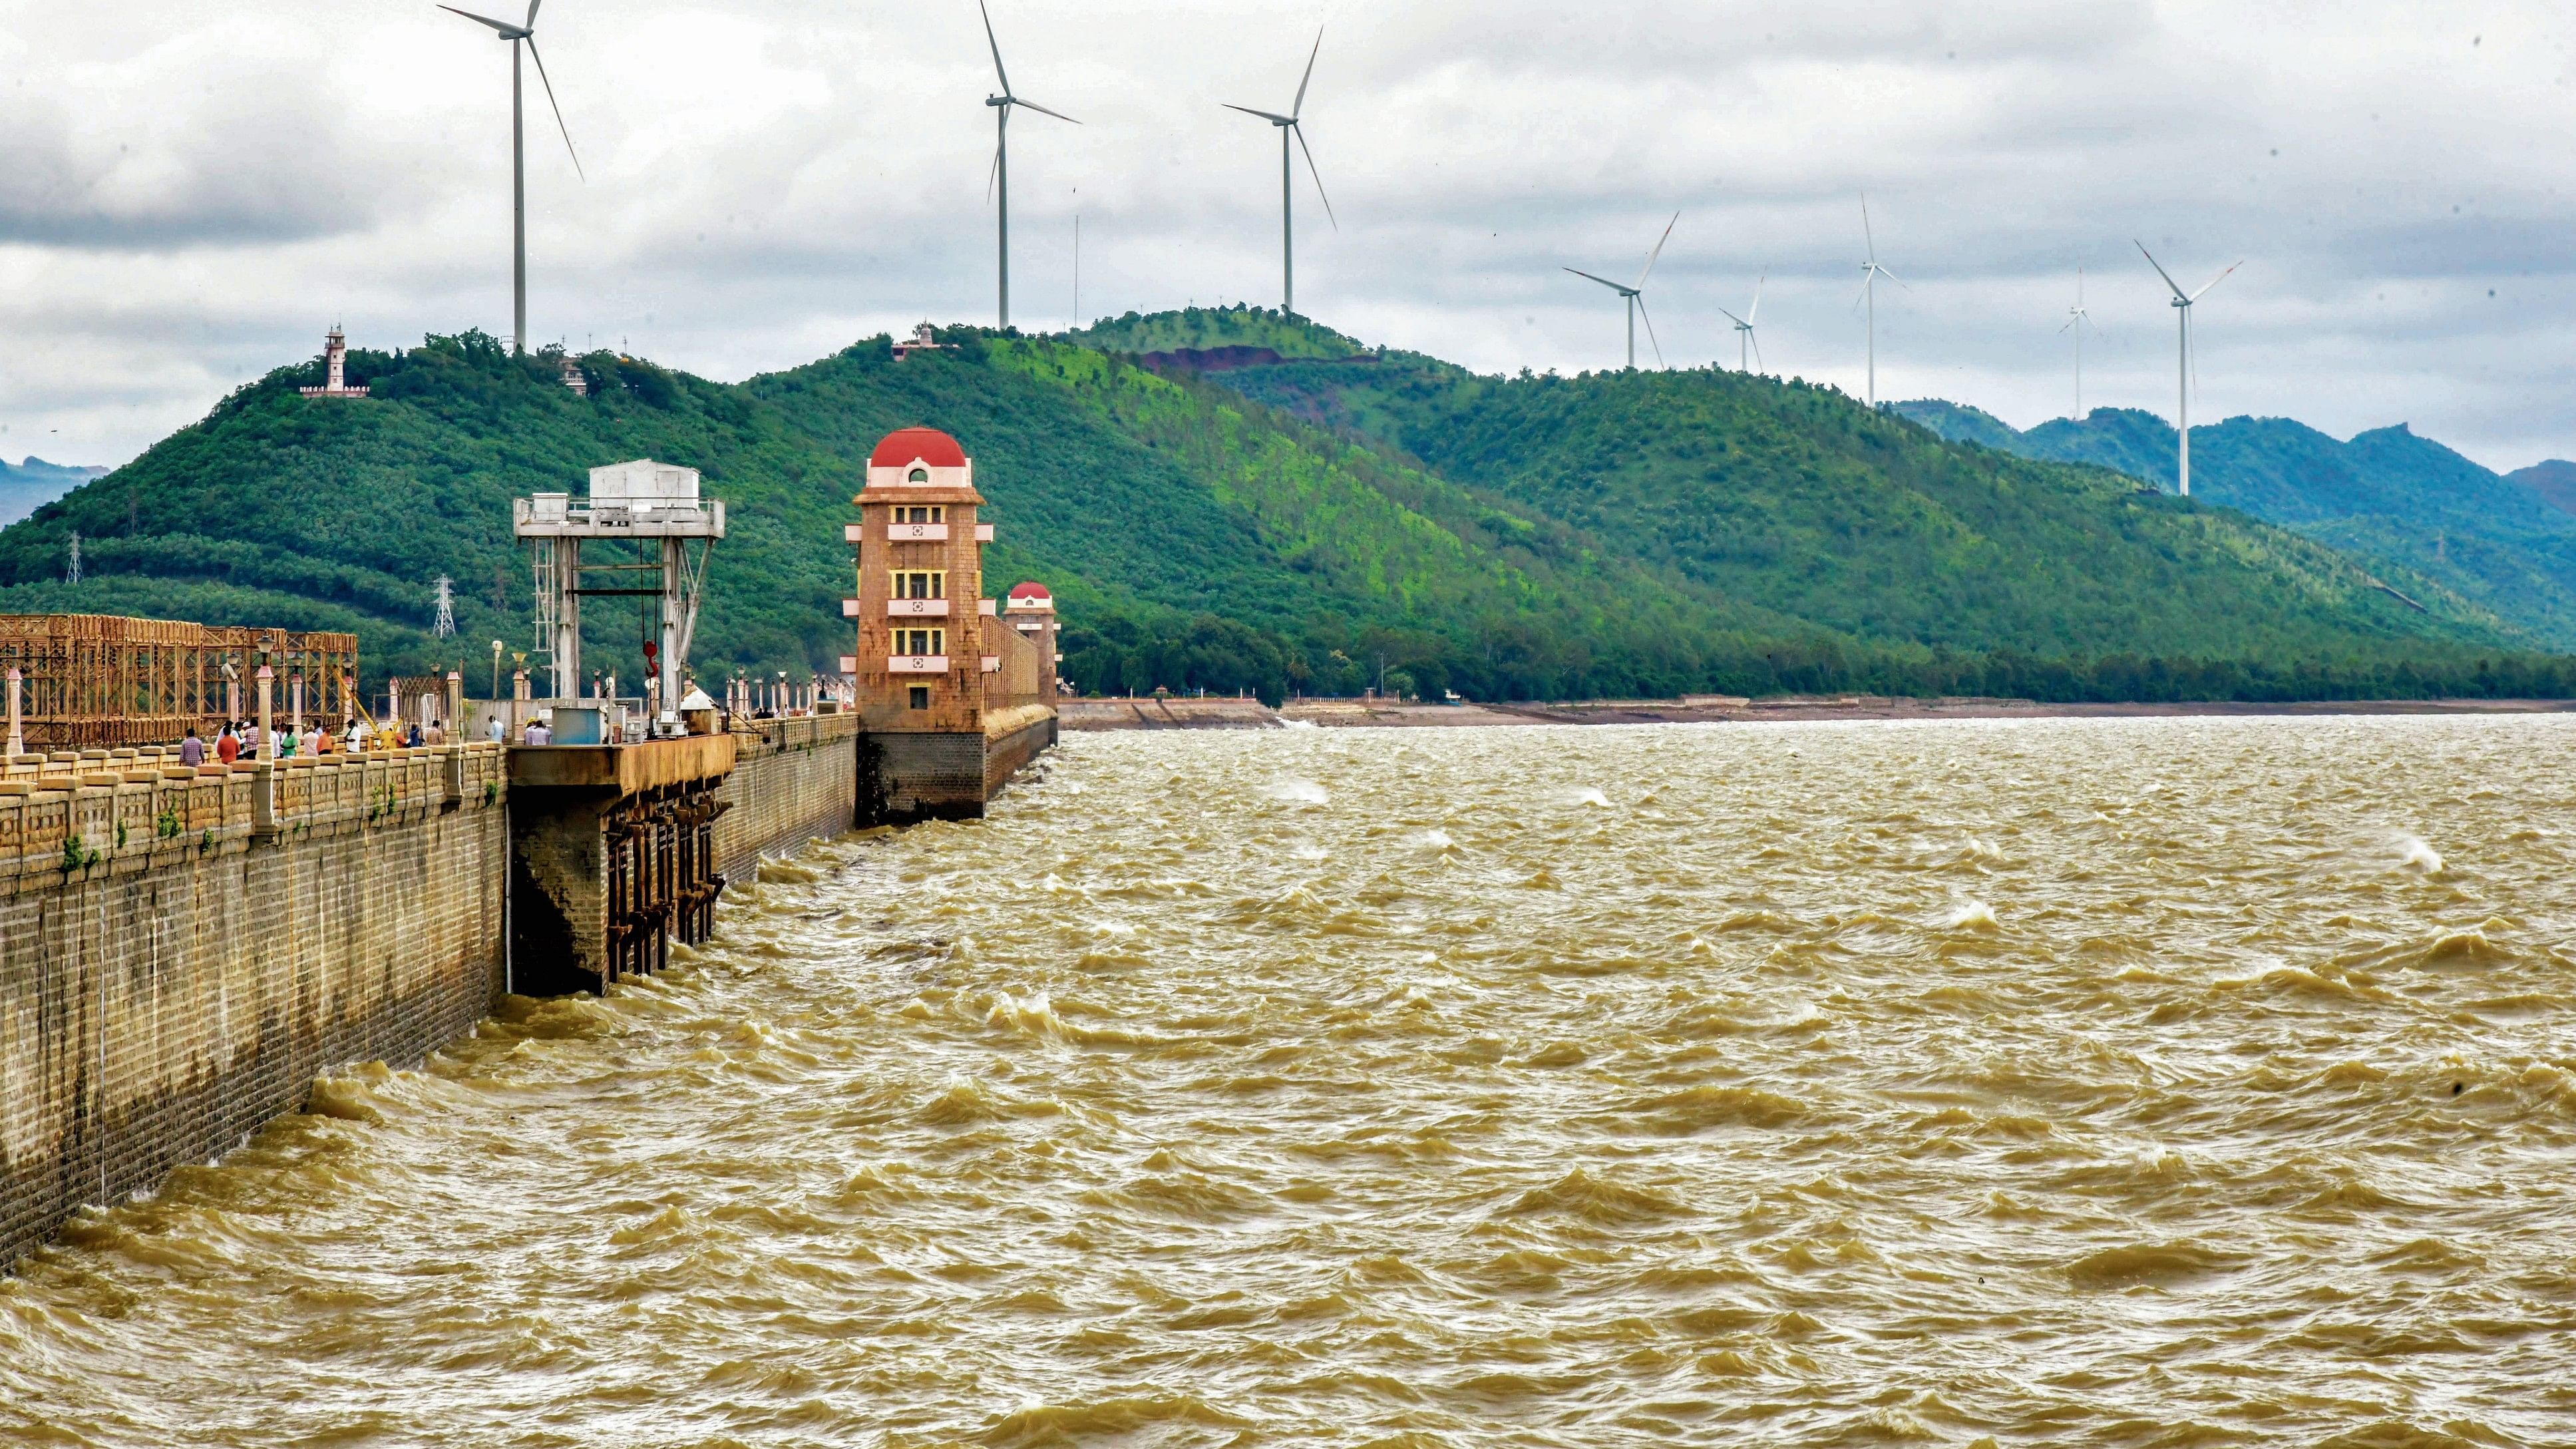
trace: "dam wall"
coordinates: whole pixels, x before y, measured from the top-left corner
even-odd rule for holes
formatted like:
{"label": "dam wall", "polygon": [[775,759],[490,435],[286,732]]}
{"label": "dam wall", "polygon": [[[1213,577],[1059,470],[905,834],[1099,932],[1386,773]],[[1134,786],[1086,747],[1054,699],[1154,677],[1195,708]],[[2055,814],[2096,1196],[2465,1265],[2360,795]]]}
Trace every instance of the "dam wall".
{"label": "dam wall", "polygon": [[785,854],[810,841],[830,838],[853,829],[857,807],[859,719],[853,715],[827,715],[778,720],[737,722],[732,729],[738,745],[734,769],[716,794],[729,807],[714,821],[715,868],[730,881],[751,880],[761,857]]}
{"label": "dam wall", "polygon": [[41,1243],[80,1207],[156,1187],[172,1168],[221,1156],[274,1116],[301,1106],[316,1075],[356,1060],[414,1065],[439,1045],[470,1033],[501,990],[508,791],[500,746],[468,745],[327,760],[191,769],[125,752],[0,782],[0,1267]]}
{"label": "dam wall", "polygon": [[[676,939],[697,939],[713,908],[684,894],[704,862],[727,881],[754,879],[760,860],[852,829],[859,806],[863,736],[854,715],[737,723],[728,738],[661,741],[634,752],[642,764],[672,753],[709,759],[609,795],[676,810],[704,836],[637,821],[552,830],[553,856],[583,845],[579,871],[530,845],[539,817],[581,786],[553,778],[584,765],[584,748],[469,745],[258,764],[179,766],[173,753],[149,748],[21,761],[0,778],[0,1272],[47,1239],[81,1207],[156,1188],[173,1168],[220,1158],[274,1117],[303,1107],[315,1078],[359,1060],[407,1067],[471,1032],[506,990],[600,989],[622,972],[613,964],[584,978],[561,971],[576,951],[532,959],[530,924],[564,882],[531,888],[538,866],[600,886],[601,928],[650,914]],[[966,766],[990,792],[1054,740],[1052,711],[1009,714]],[[614,940],[586,948],[616,960]],[[711,796],[721,810],[688,814]]]}

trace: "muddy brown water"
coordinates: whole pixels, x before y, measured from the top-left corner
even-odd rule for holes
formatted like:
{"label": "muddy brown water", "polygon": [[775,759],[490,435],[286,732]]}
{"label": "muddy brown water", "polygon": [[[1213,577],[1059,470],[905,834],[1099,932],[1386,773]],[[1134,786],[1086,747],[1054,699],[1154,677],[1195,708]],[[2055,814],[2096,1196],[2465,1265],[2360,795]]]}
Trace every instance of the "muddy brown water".
{"label": "muddy brown water", "polygon": [[51,1444],[805,1445],[2540,1444],[2576,1440],[2576,1109],[2568,718],[2021,722],[1075,736],[986,820],[819,846],[728,902],[716,943],[667,976],[596,1001],[522,1002],[416,1074],[352,1069],[221,1165],[184,1171],[159,1196],[88,1215],[0,1289],[0,1438]]}

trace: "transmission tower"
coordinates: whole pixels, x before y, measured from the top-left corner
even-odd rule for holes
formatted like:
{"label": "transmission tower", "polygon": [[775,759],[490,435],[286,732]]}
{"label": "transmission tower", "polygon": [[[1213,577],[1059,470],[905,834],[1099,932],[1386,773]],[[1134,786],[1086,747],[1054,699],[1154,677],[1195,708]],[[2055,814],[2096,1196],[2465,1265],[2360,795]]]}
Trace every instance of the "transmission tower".
{"label": "transmission tower", "polygon": [[68,564],[66,579],[67,584],[76,585],[82,582],[82,570],[80,536],[76,530],[70,533]]}
{"label": "transmission tower", "polygon": [[457,634],[457,628],[453,613],[452,578],[443,574],[435,582],[436,613],[433,628],[434,636],[441,639],[452,638]]}

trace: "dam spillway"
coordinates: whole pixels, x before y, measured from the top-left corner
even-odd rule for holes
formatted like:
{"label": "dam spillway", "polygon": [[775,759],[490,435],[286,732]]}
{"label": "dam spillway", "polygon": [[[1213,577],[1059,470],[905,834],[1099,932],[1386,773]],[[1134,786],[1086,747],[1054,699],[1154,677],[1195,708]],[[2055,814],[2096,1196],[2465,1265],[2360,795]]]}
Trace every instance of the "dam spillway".
{"label": "dam spillway", "polygon": [[[263,763],[186,767],[156,749],[27,762],[0,781],[0,1268],[38,1244],[81,1208],[152,1190],[177,1168],[222,1156],[276,1115],[299,1107],[318,1074],[363,1060],[409,1066],[470,1032],[506,995],[596,991],[667,961],[670,944],[704,939],[722,883],[752,879],[762,858],[852,829],[865,791],[861,722],[847,715],[740,722],[726,733],[633,746],[625,784],[577,778],[601,751],[475,744]],[[990,751],[993,792],[1052,739],[1052,717],[1007,718]],[[564,905],[578,895],[593,909],[586,938],[566,928]],[[593,812],[569,830],[560,803],[583,795]]]}

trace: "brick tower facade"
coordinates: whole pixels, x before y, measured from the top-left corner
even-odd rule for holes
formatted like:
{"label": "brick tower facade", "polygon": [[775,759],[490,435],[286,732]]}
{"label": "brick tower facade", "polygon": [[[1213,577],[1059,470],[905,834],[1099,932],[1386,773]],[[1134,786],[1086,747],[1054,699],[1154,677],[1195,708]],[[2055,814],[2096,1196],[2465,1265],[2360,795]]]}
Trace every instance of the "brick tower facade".
{"label": "brick tower facade", "polygon": [[857,712],[884,781],[886,819],[980,814],[987,795],[985,743],[986,624],[981,575],[981,546],[992,534],[979,522],[972,464],[954,438],[932,428],[905,428],[888,435],[870,455],[865,488],[855,500],[862,520],[845,531],[856,550],[857,598],[845,601],[844,612],[856,620],[856,652],[851,661]]}

